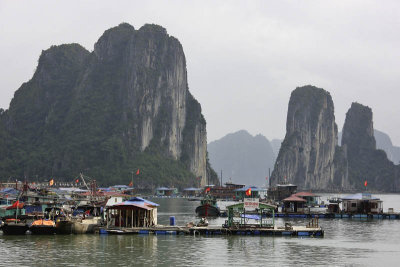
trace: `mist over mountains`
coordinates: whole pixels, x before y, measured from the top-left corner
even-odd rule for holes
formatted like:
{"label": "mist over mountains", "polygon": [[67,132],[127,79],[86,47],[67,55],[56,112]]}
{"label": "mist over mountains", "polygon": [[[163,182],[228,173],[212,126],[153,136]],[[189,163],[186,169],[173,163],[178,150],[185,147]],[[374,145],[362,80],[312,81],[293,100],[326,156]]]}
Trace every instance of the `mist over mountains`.
{"label": "mist over mountains", "polygon": [[274,149],[276,149],[278,141],[274,141],[274,146],[272,146],[269,140],[264,136],[259,134],[260,135],[253,136],[245,130],[242,130],[237,132],[228,134],[222,138],[208,144],[208,154],[211,166],[218,174],[220,177],[222,169],[223,183],[230,181],[247,185],[264,186],[267,182],[266,178],[268,175],[269,168],[272,171],[276,156]]}
{"label": "mist over mountains", "polygon": [[[245,130],[242,130],[237,132],[228,134],[220,139],[213,141],[208,144],[208,150],[210,163],[220,177],[222,169],[224,183],[230,179],[233,182],[251,185],[264,186],[268,180],[264,180],[268,173],[268,167],[272,171],[283,139],[273,139],[270,141],[264,136],[260,134],[253,136]],[[400,147],[394,146],[389,136],[385,133],[378,130],[374,130],[374,134],[376,141],[377,148],[385,151],[389,159],[396,164],[400,161]],[[338,144],[341,145],[341,131],[338,134]]]}

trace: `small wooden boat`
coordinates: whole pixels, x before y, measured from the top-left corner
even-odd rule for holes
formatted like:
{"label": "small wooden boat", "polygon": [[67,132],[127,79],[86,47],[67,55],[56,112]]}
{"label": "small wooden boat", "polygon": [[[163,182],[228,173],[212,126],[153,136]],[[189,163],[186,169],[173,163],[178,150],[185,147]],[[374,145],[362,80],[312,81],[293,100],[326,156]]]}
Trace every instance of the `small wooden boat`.
{"label": "small wooden boat", "polygon": [[29,228],[27,224],[26,223],[21,221],[18,219],[7,219],[2,226],[1,229],[2,230],[4,235],[24,235],[28,229]]}
{"label": "small wooden boat", "polygon": [[201,205],[197,207],[195,211],[197,216],[202,217],[215,217],[220,216],[220,209],[218,208],[216,199],[209,195],[206,195],[201,201]]}
{"label": "small wooden boat", "polygon": [[50,235],[55,234],[56,230],[56,226],[54,222],[55,221],[50,220],[41,219],[34,221],[29,228],[29,230],[33,233],[31,234],[44,235]]}

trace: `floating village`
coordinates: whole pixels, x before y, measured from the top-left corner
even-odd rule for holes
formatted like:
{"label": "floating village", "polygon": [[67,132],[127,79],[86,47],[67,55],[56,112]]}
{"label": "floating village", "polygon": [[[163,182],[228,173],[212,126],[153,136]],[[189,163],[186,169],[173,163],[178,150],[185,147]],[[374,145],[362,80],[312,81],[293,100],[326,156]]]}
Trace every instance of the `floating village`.
{"label": "floating village", "polygon": [[[339,198],[331,198],[325,203],[319,200],[319,196],[311,192],[297,192],[297,186],[292,184],[281,184],[267,189],[225,182],[225,186],[207,186],[203,188],[186,188],[179,192],[177,188],[158,187],[152,195],[144,196],[141,191],[126,185],[117,185],[105,188],[98,187],[95,180],[87,182],[82,174],[74,183],[55,183],[53,179],[46,183],[2,183],[0,190],[0,205],[1,229],[4,235],[23,235],[27,234],[38,235],[69,234],[134,234],[213,235],[254,235],[324,237],[324,231],[319,225],[319,219],[330,220],[334,219],[399,220],[400,214],[389,208],[387,212],[383,212],[383,202],[369,193],[360,193]],[[170,198],[177,197],[200,202],[193,212],[198,220],[194,222],[188,222],[184,225],[176,225],[175,216],[171,216],[169,225],[159,225],[157,219],[157,210],[160,205],[152,201],[158,198]],[[293,225],[287,222],[282,225],[276,225],[276,217],[293,218],[303,218],[308,219],[307,225]],[[209,225],[208,218],[225,217],[225,222],[221,225]],[[232,202],[222,210],[218,207],[218,202],[228,200]]]}

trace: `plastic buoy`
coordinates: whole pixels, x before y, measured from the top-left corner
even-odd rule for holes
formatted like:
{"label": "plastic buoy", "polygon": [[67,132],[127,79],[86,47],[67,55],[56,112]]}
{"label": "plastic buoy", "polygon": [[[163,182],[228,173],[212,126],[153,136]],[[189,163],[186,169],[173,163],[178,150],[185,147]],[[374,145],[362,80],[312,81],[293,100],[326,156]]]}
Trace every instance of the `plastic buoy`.
{"label": "plastic buoy", "polygon": [[170,226],[175,226],[175,216],[170,216]]}

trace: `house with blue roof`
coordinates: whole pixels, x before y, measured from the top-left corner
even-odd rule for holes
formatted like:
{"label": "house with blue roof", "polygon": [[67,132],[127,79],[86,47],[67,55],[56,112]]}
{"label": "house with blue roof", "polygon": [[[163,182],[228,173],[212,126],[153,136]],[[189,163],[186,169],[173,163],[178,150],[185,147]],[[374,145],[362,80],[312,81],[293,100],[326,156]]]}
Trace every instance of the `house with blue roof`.
{"label": "house with blue roof", "polygon": [[148,200],[138,197],[133,197],[121,203],[117,203],[107,208],[106,215],[107,229],[111,229],[118,228],[122,229],[125,228],[148,227],[152,226],[157,225],[157,210],[158,204]]}

